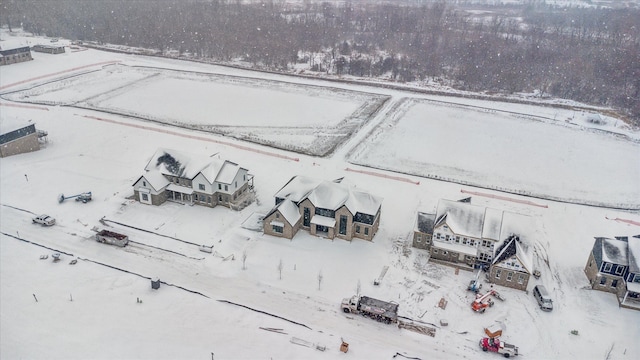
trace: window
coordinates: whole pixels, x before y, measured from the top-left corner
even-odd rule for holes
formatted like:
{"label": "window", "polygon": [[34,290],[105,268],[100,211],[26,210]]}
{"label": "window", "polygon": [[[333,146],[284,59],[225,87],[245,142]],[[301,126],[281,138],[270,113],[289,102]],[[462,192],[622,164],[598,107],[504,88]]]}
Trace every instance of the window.
{"label": "window", "polygon": [[280,218],[280,213],[276,213],[276,218],[280,219],[278,218]]}
{"label": "window", "polygon": [[147,186],[146,181],[143,181],[143,186],[146,187]]}
{"label": "window", "polygon": [[415,238],[417,243],[421,243],[422,241],[422,236],[420,234],[416,234],[416,237]]}
{"label": "window", "polygon": [[608,263],[606,263],[604,267],[604,272],[610,272],[612,268],[612,264]]}
{"label": "window", "polygon": [[222,189],[221,184],[218,184],[218,189],[221,190]]}
{"label": "window", "polygon": [[601,277],[600,281],[600,285],[604,285],[606,284],[607,278],[603,276],[604,277]]}
{"label": "window", "polygon": [[235,183],[235,188],[239,187],[237,185],[237,180]]}
{"label": "window", "polygon": [[619,280],[616,279],[612,280],[611,285],[612,288],[618,287],[617,286],[618,281]]}
{"label": "window", "polygon": [[272,225],[272,228],[275,233],[283,233],[283,227],[281,226]]}
{"label": "window", "polygon": [[205,185],[203,184],[199,184],[199,190],[200,190],[204,191],[205,189]]}
{"label": "window", "polygon": [[228,185],[225,185],[225,191],[228,191]]}
{"label": "window", "polygon": [[510,282],[512,281],[513,276],[513,272],[509,272],[508,271],[506,280]]}
{"label": "window", "polygon": [[308,227],[310,226],[310,209],[307,207],[305,207],[303,213],[303,226]]}
{"label": "window", "polygon": [[455,238],[455,243],[460,243],[460,238],[461,237],[457,236]]}
{"label": "window", "polygon": [[368,236],[369,234],[369,229],[370,228],[366,227],[364,229],[364,235]]}
{"label": "window", "polygon": [[339,234],[344,235],[346,235],[347,225],[347,223],[348,219],[346,215],[340,215],[339,232]]}
{"label": "window", "polygon": [[433,249],[433,254],[438,254],[438,249]]}
{"label": "window", "polygon": [[501,271],[502,271],[501,269],[497,269],[496,272],[495,277],[496,279],[500,279],[501,275]]}
{"label": "window", "polygon": [[196,194],[194,194],[194,200],[197,201],[198,201],[198,195]]}
{"label": "window", "polygon": [[449,235],[445,235],[445,240],[448,242],[450,240],[450,236]]}
{"label": "window", "polygon": [[525,278],[524,274],[519,274],[518,279],[518,284],[523,284],[524,282],[524,278]]}
{"label": "window", "polygon": [[356,233],[360,233],[360,225],[356,225]]}
{"label": "window", "polygon": [[211,204],[212,200],[213,199],[209,196],[206,198],[208,199],[208,203]]}
{"label": "window", "polygon": [[441,253],[444,255],[448,255],[448,251],[445,250]]}
{"label": "window", "polygon": [[246,181],[246,175],[243,175],[243,181]]}
{"label": "window", "polygon": [[441,239],[441,234],[440,233],[436,233],[436,237],[437,239]]}
{"label": "window", "polygon": [[464,239],[463,237],[462,243],[465,245],[467,245],[468,241],[469,240],[465,237]]}
{"label": "window", "polygon": [[471,246],[475,246],[475,239],[470,239],[470,244]]}
{"label": "window", "polygon": [[622,275],[624,270],[624,267],[622,266],[616,266],[615,274],[616,273],[618,275]]}
{"label": "window", "polygon": [[633,278],[633,281],[632,282],[640,283],[640,274],[635,274]]}
{"label": "window", "polygon": [[149,201],[148,194],[142,193],[141,196],[142,196],[142,200],[145,201]]}

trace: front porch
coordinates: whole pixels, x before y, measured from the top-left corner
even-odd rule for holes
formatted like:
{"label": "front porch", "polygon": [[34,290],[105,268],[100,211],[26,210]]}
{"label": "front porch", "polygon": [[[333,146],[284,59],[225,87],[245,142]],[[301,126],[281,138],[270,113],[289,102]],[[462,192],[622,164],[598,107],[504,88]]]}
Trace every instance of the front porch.
{"label": "front porch", "polygon": [[192,188],[181,186],[173,183],[168,185],[166,190],[167,192],[167,199],[175,201],[189,204],[193,204],[193,192],[194,192]]}

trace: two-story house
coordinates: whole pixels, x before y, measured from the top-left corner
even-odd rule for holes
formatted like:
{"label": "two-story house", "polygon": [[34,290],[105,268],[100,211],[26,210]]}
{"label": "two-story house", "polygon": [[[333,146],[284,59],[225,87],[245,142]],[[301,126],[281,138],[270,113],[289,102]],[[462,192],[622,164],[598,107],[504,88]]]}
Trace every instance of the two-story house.
{"label": "two-story house", "polygon": [[531,217],[519,214],[508,212],[504,212],[502,218],[502,224],[500,234],[500,240],[495,243],[495,248],[489,271],[488,278],[489,282],[499,285],[526,291],[528,286],[529,280],[533,272],[532,251],[533,238],[535,231],[535,222]]}
{"label": "two-story house", "polygon": [[[459,265],[465,265],[469,267],[483,267],[488,270],[496,255],[496,243],[505,241],[510,235],[515,234],[520,236],[525,232],[531,232],[530,228],[520,226],[521,220],[516,221],[521,215],[470,204],[469,199],[462,201],[443,200],[439,200],[435,215],[424,212],[419,212],[415,223],[413,235],[413,247],[428,250],[432,260]],[[511,220],[505,222],[505,217]]]}
{"label": "two-story house", "polygon": [[188,155],[174,150],[158,149],[145,166],[145,173],[133,183],[135,199],[145,204],[160,205],[167,200],[213,207],[221,205],[237,210],[242,209],[253,201],[255,195],[250,191],[253,187],[253,176],[249,174],[248,170],[230,161],[217,158]]}
{"label": "two-story house", "polygon": [[614,293],[622,306],[633,308],[640,310],[640,276],[638,266],[640,251],[640,236],[636,236],[630,237],[622,236],[613,238],[596,237],[593,247],[584,270],[587,277],[593,289],[603,291]]}
{"label": "two-story house", "polygon": [[[339,238],[347,240],[357,238],[372,240],[379,227],[381,208],[381,199],[364,192],[356,190],[342,183],[341,179],[334,181],[322,181],[302,176],[295,176],[275,194],[275,207],[263,218],[263,229],[265,234],[293,239],[298,229],[304,229],[313,235],[325,237],[330,239]],[[295,206],[300,217],[296,216],[293,210]]]}
{"label": "two-story house", "polygon": [[498,240],[500,232],[500,226],[501,212],[497,210],[474,205],[467,202],[463,202],[447,200],[439,200],[434,220],[432,234],[414,231],[414,243],[417,243],[417,236],[424,238],[432,235],[430,244],[424,243],[423,247],[429,251],[431,259],[456,264],[465,264],[471,268],[478,264],[489,264],[493,257],[494,242]]}

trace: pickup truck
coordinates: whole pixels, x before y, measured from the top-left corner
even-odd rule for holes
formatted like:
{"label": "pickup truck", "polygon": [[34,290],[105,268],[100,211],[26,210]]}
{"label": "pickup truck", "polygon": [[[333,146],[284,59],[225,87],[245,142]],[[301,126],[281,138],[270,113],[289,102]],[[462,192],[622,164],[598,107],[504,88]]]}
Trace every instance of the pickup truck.
{"label": "pickup truck", "polygon": [[43,215],[40,215],[32,219],[32,222],[46,226],[51,226],[55,224],[55,219],[47,215]]}

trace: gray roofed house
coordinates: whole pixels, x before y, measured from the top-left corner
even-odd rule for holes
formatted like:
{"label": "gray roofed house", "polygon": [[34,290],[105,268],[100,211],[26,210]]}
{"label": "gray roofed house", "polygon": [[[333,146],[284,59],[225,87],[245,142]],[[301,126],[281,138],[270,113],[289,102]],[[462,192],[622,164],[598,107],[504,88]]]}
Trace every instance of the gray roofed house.
{"label": "gray roofed house", "polygon": [[307,230],[313,235],[322,236],[332,239],[336,237],[348,240],[359,238],[371,241],[379,226],[381,206],[381,199],[363,191],[358,191],[346,184],[341,179],[334,181],[324,181],[302,176],[293,176],[275,195],[275,206],[263,220],[263,228],[265,234],[290,238],[298,231],[292,223],[292,233],[287,233],[288,228],[279,228],[282,222],[278,216],[284,214],[277,208],[286,201],[288,209],[294,203],[300,216],[300,228]]}
{"label": "gray roofed house", "polygon": [[640,235],[630,237],[620,236],[614,238],[596,237],[584,271],[593,289],[613,293],[617,296],[620,306],[640,310],[640,274],[638,262],[638,257],[640,250]]}
{"label": "gray roofed house", "polygon": [[40,139],[47,136],[46,132],[36,129],[34,124],[30,124],[26,121],[8,118],[3,118],[0,124],[0,157],[5,157],[40,150]]}

